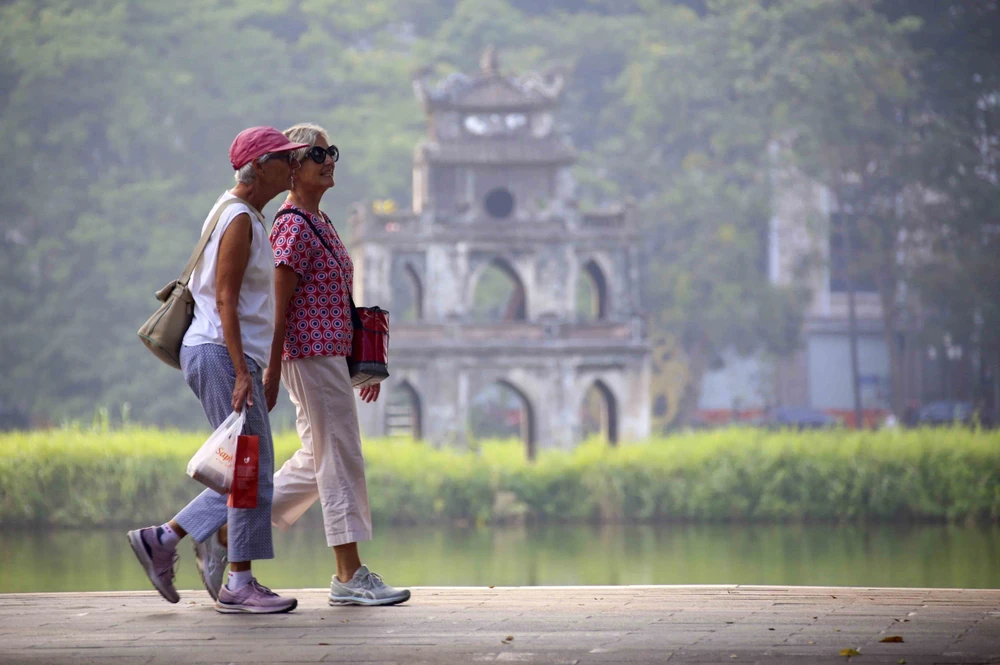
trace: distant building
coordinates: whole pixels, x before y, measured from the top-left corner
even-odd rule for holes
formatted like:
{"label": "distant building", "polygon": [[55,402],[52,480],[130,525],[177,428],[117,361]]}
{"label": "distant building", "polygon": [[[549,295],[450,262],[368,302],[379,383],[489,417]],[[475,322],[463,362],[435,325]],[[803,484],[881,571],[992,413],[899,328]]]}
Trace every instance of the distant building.
{"label": "distant building", "polygon": [[392,202],[357,206],[350,220],[357,303],[382,306],[391,312],[390,373],[382,400],[359,408],[365,436],[407,435],[437,443],[464,442],[470,429],[470,416],[491,386],[502,386],[514,402],[482,408],[498,427],[517,426],[530,456],[542,446],[571,448],[588,433],[587,406],[597,401],[598,415],[589,419],[612,444],[621,439],[644,440],[650,428],[650,354],[641,321],[637,218],[628,206],[593,212],[578,211],[570,169],[576,154],[558,134],[554,115],[564,83],[560,75],[502,74],[495,52],[488,50],[477,74],[454,74],[432,87],[417,79],[413,86],[427,114],[428,137],[416,147],[413,165],[413,210],[395,211]]}
{"label": "distant building", "polygon": [[[847,297],[841,223],[845,211],[838,210],[828,190],[793,171],[775,170],[774,179],[775,197],[768,241],[768,266],[770,281],[781,285],[796,279],[795,266],[806,258],[811,268],[805,275],[812,293],[802,332],[803,348],[790,357],[777,359],[758,356],[746,359],[730,354],[726,367],[705,377],[699,406],[703,418],[716,421],[752,417],[768,406],[804,406],[819,409],[853,422],[853,405]],[[854,278],[861,401],[866,421],[875,422],[889,412],[891,396],[889,352],[883,328],[881,304],[872,279],[860,274]],[[891,342],[900,346],[903,370],[901,404],[942,398],[940,377],[948,368],[935,352],[920,341],[918,322],[911,322],[892,333]]]}

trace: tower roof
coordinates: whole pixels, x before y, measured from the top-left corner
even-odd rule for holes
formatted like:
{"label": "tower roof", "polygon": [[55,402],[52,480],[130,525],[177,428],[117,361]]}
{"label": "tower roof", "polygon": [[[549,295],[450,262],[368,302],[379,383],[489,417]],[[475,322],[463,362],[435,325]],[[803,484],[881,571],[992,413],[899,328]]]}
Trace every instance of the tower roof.
{"label": "tower roof", "polygon": [[519,76],[504,75],[501,70],[498,51],[491,46],[484,51],[480,63],[480,72],[475,74],[453,73],[434,86],[426,86],[421,76],[414,80],[416,94],[428,112],[436,110],[495,111],[525,110],[551,107],[557,104],[564,85],[564,77],[556,72],[530,73]]}

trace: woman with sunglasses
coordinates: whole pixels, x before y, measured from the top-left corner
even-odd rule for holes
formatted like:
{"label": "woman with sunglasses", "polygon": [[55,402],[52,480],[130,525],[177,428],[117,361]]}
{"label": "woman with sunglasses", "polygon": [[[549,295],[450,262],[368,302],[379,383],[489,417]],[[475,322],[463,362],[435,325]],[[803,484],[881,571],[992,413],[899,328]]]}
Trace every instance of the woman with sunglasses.
{"label": "woman with sunglasses", "polygon": [[[283,132],[290,141],[308,145],[294,152],[300,164],[285,202],[277,212],[270,236],[275,262],[275,326],[269,364],[262,378],[268,411],[276,404],[280,383],[284,383],[295,406],[301,447],[273,477],[272,523],[286,530],[319,498],[328,545],[333,548],[337,570],[331,581],[330,604],[391,605],[407,601],[411,592],[391,587],[361,563],[357,542],[371,540],[372,529],[356,403],[347,364],[353,332],[349,298],[353,280],[353,263],[328,216],[319,209],[323,194],[335,185],[334,175],[339,153],[322,127],[302,123]],[[378,399],[380,388],[378,384],[360,390],[360,398],[369,403]]]}

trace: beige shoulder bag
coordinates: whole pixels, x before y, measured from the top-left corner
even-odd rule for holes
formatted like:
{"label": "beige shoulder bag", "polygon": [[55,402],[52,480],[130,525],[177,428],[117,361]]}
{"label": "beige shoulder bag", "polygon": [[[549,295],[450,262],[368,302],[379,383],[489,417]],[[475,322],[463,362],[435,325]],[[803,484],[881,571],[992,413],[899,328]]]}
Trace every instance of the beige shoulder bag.
{"label": "beige shoulder bag", "polygon": [[178,279],[171,282],[155,293],[156,297],[162,304],[156,312],[143,324],[137,333],[140,339],[156,357],[172,367],[180,369],[180,352],[183,339],[193,319],[194,311],[194,300],[188,286],[191,275],[201,258],[209,239],[217,226],[223,211],[232,204],[242,203],[254,210],[252,206],[242,199],[236,198],[224,202],[219,206],[205,230],[181,275]]}

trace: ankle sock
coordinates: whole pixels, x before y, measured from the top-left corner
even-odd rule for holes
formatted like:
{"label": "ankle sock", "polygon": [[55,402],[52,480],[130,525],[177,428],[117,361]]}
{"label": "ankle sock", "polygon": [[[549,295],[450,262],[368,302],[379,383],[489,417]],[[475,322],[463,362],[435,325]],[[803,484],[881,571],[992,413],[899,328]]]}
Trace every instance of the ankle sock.
{"label": "ankle sock", "polygon": [[176,547],[181,537],[169,526],[169,523],[166,523],[156,528],[156,535],[159,542],[162,546],[172,549]]}
{"label": "ankle sock", "polygon": [[227,585],[230,591],[236,591],[248,584],[253,578],[251,570],[237,572],[229,571]]}

